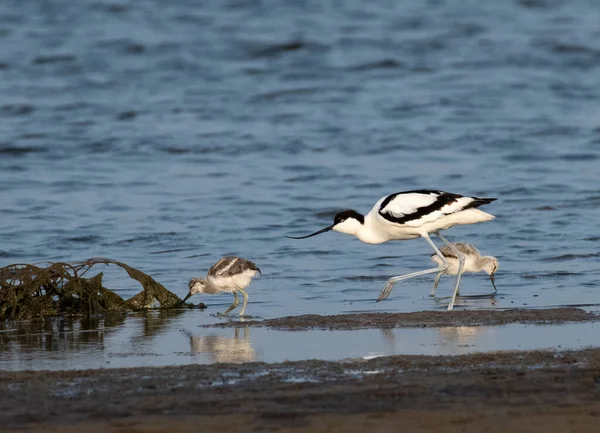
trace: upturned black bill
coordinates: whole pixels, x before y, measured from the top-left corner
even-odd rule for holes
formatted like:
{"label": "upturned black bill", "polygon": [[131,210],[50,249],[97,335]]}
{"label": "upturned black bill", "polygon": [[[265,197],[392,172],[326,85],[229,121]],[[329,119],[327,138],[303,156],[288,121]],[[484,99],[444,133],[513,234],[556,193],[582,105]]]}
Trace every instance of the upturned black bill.
{"label": "upturned black bill", "polygon": [[289,236],[285,236],[285,237],[293,239],[303,239],[318,235],[319,234],[332,230],[333,226],[329,226],[325,228],[311,234],[304,236],[297,237]]}

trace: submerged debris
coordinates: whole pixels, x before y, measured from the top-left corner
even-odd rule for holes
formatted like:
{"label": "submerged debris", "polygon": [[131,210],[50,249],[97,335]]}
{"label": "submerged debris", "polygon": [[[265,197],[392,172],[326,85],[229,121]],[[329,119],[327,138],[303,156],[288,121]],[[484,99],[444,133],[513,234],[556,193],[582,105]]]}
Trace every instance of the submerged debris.
{"label": "submerged debris", "polygon": [[[100,314],[149,308],[155,300],[164,308],[174,307],[180,303],[181,299],[145,273],[122,262],[104,258],[92,258],[83,262],[73,264],[58,262],[44,267],[28,264],[13,264],[0,269],[0,318],[25,318],[29,317],[68,314]],[[118,295],[102,285],[102,271],[90,278],[83,277],[94,265],[116,265],[124,269],[132,279],[137,280],[144,290],[128,300],[124,300]]]}

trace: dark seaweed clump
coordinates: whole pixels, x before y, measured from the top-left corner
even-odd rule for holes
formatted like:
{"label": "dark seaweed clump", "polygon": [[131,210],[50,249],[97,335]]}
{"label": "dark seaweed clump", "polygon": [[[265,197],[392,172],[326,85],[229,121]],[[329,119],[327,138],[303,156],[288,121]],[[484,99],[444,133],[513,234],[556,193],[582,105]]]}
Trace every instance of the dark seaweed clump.
{"label": "dark seaweed clump", "polygon": [[[66,315],[90,315],[137,310],[148,308],[156,298],[162,308],[176,307],[182,300],[145,273],[124,263],[104,258],[92,258],[83,262],[72,264],[59,262],[50,264],[45,267],[28,264],[13,264],[0,269],[0,318],[19,319],[37,316]],[[87,277],[88,272],[96,265],[115,265],[124,269],[132,279],[137,280],[144,289],[132,298],[125,300],[111,290],[102,285],[103,272],[99,272],[95,276]]]}

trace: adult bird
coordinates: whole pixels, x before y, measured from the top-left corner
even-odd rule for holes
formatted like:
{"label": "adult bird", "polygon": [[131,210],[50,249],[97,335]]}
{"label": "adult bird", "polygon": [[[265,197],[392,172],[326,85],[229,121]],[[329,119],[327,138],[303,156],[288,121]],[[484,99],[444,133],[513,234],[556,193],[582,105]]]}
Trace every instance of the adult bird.
{"label": "adult bird", "polygon": [[211,266],[208,271],[205,279],[197,278],[191,279],[188,284],[189,292],[181,303],[185,303],[192,295],[199,293],[213,294],[226,293],[233,293],[234,300],[230,307],[223,313],[217,315],[226,315],[239,305],[239,300],[237,292],[241,293],[244,298],[243,305],[239,315],[244,316],[249,297],[245,290],[249,285],[254,277],[262,273],[260,269],[251,261],[241,258],[233,256],[225,256]]}
{"label": "adult bird", "polygon": [[[494,279],[494,275],[498,268],[499,264],[497,258],[490,256],[481,256],[480,252],[474,245],[461,242],[451,244],[464,255],[465,259],[464,265],[461,274],[468,273],[486,272],[489,276],[496,293],[497,291]],[[449,266],[445,271],[440,271],[436,276],[430,296],[435,296],[436,289],[442,275],[457,275],[459,271],[459,259],[452,249],[445,245],[439,250],[445,258]],[[440,266],[444,263],[440,259],[436,254],[432,254],[430,259]]]}
{"label": "adult bird", "polygon": [[464,255],[439,233],[456,225],[472,224],[492,220],[495,216],[476,209],[497,199],[472,197],[436,190],[411,190],[392,194],[381,198],[365,216],[353,210],[346,210],[335,215],[333,224],[309,235],[297,237],[287,236],[293,239],[302,239],[314,236],[331,230],[355,236],[364,243],[378,244],[392,240],[407,240],[422,237],[428,242],[443,263],[438,267],[390,278],[376,301],[380,301],[387,298],[398,281],[446,270],[449,266],[447,260],[432,241],[429,235],[434,234],[453,250],[459,259],[459,269],[453,295],[447,309],[452,311],[458,290],[464,259]]}

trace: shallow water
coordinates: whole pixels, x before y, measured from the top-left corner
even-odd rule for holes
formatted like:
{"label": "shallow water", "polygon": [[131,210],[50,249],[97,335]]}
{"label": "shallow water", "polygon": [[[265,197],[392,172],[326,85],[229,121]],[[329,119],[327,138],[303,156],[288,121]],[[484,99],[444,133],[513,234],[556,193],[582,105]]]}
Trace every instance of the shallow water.
{"label": "shallow water", "polygon": [[14,322],[0,331],[0,370],[59,370],[220,363],[276,362],[312,359],[335,360],[350,358],[369,358],[388,355],[459,355],[477,352],[508,350],[556,349],[580,349],[600,345],[599,322],[570,323],[559,325],[535,325],[513,324],[497,326],[375,329],[365,329],[346,331],[313,330],[309,331],[281,331],[240,325],[234,328],[201,328],[197,325],[219,321],[203,311],[185,311],[155,312],[95,320],[81,319],[71,320],[58,318],[21,322]]}
{"label": "shallow water", "polygon": [[[449,240],[469,241],[501,261],[496,280],[501,293],[494,303],[464,299],[460,308],[491,308],[599,304],[600,180],[600,9],[590,0],[491,1],[363,2],[349,0],[339,3],[254,1],[198,2],[183,0],[166,3],[155,0],[70,2],[56,0],[41,2],[10,2],[0,7],[0,264],[110,257],[140,268],[183,297],[190,277],[200,275],[223,254],[236,254],[255,260],[265,275],[253,283],[248,314],[266,317],[312,313],[330,314],[359,311],[408,311],[445,308],[427,296],[433,277],[399,284],[385,303],[373,303],[387,277],[428,267],[430,249],[422,239],[371,246],[335,232],[296,242],[283,234],[304,234],[329,224],[336,210],[352,208],[365,213],[383,194],[426,187],[500,199],[485,209],[498,216],[496,221],[449,230]],[[106,285],[128,298],[139,290],[124,274],[107,272]],[[490,285],[484,275],[464,277],[463,293],[486,293]],[[214,308],[225,308],[229,297],[198,298]],[[439,295],[450,293],[450,278],[440,284]]]}

